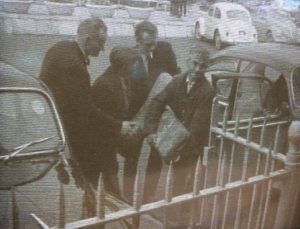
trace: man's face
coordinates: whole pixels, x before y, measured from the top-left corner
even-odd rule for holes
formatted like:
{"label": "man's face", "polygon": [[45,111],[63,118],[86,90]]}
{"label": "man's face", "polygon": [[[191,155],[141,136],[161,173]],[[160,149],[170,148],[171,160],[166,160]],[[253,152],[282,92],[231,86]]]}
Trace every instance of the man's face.
{"label": "man's face", "polygon": [[133,78],[137,73],[138,69],[137,65],[138,67],[138,61],[133,61],[135,62],[131,63],[128,65],[126,70],[128,71],[126,73],[128,78]]}
{"label": "man's face", "polygon": [[87,36],[85,51],[86,55],[94,56],[95,57],[99,55],[100,51],[102,51],[104,50],[104,46],[107,39],[107,33],[105,29],[100,29],[98,33],[93,34],[88,37]]}
{"label": "man's face", "polygon": [[205,72],[207,68],[207,59],[200,55],[198,54],[192,53],[188,55],[190,56],[189,57],[187,61],[188,73],[188,75],[189,79],[193,81],[194,80],[201,74]]}
{"label": "man's face", "polygon": [[142,32],[137,39],[137,45],[140,52],[141,53],[147,56],[148,55],[153,52],[156,46],[156,42],[157,36],[155,35],[150,34],[146,32]]}

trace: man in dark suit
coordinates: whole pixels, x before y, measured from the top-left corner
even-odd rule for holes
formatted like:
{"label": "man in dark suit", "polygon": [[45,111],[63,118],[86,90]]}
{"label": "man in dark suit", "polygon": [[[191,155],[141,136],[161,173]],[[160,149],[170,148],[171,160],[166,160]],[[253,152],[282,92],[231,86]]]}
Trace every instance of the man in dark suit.
{"label": "man in dark suit", "polygon": [[[155,141],[155,133],[161,116],[166,106],[170,106],[176,116],[182,123],[190,133],[190,138],[184,148],[179,151],[179,160],[174,165],[174,173],[173,196],[184,194],[192,191],[192,187],[195,167],[198,155],[202,155],[203,147],[207,145],[209,133],[211,110],[212,103],[215,93],[207,79],[204,76],[207,66],[208,58],[208,53],[206,49],[191,49],[187,63],[188,71],[175,77],[160,94],[157,95],[151,102],[146,113],[144,129],[145,135],[150,134],[149,138],[151,143]],[[189,206],[184,206],[177,216],[180,228],[187,228],[189,215]],[[146,179],[146,184],[152,181]],[[152,151],[152,153],[157,153],[157,151]]]}
{"label": "man in dark suit", "polygon": [[94,147],[97,140],[95,136],[97,129],[105,128],[110,129],[116,132],[126,133],[130,128],[130,124],[116,119],[95,106],[92,100],[90,77],[87,68],[89,61],[88,56],[98,56],[103,49],[107,38],[107,27],[101,19],[94,18],[92,19],[87,19],[81,22],[78,28],[76,41],[62,41],[57,43],[48,50],[43,62],[40,74],[40,79],[47,85],[54,95],[68,138],[70,144],[72,158],[76,160],[85,177],[91,183],[96,186],[98,178],[102,165],[105,164],[98,152],[98,149]]}
{"label": "man in dark suit", "polygon": [[[92,93],[95,104],[109,115],[117,120],[123,121],[132,119],[135,114],[133,111],[132,102],[133,95],[130,83],[129,78],[139,73],[135,67],[140,57],[138,52],[134,49],[122,46],[117,46],[110,52],[110,65],[106,70],[94,83],[92,87]],[[103,167],[104,181],[111,186],[105,189],[114,190],[114,193],[120,194],[119,185],[114,181],[117,181],[118,164],[116,156],[120,141],[122,136],[117,132],[113,130],[104,128],[98,132],[99,136],[97,145],[105,161]]]}
{"label": "man in dark suit", "polygon": [[[134,108],[133,113],[137,113],[146,100],[156,80],[161,73],[168,73],[173,76],[181,70],[178,68],[175,54],[170,43],[162,41],[157,41],[158,32],[155,25],[148,21],[144,21],[136,25],[135,30],[136,47],[141,55],[141,63],[144,67],[146,74],[140,74],[131,78],[132,89],[134,94],[132,102]],[[122,148],[121,153],[125,158],[124,175],[125,179],[124,184],[124,192],[129,201],[132,201],[132,198],[134,182],[137,170],[137,164],[142,142],[142,140],[135,143],[129,143],[125,141]],[[155,166],[157,158],[150,157],[147,165],[151,168]]]}

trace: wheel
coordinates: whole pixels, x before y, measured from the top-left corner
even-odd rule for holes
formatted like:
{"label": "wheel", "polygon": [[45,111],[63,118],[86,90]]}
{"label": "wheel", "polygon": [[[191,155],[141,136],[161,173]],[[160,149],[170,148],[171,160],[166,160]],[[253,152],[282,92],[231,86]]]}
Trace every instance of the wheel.
{"label": "wheel", "polygon": [[194,37],[199,40],[202,40],[202,37],[200,31],[200,26],[199,22],[196,22],[195,27],[194,33]]}
{"label": "wheel", "polygon": [[266,35],[265,42],[274,42],[274,38],[272,32],[270,31],[268,31]]}
{"label": "wheel", "polygon": [[218,50],[222,49],[223,46],[220,35],[218,31],[215,32],[214,40],[215,46]]}

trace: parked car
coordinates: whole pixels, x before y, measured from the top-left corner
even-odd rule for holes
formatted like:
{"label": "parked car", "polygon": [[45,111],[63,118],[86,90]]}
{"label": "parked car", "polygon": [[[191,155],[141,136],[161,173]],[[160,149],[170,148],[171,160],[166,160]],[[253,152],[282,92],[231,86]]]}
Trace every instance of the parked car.
{"label": "parked car", "polygon": [[300,4],[299,0],[276,0],[274,1],[273,1],[272,5],[278,8],[282,9],[286,11],[292,12],[299,11],[300,9]]}
{"label": "parked car", "polygon": [[260,41],[271,42],[276,41],[274,42],[295,43],[300,43],[300,24],[295,15],[288,12],[278,10],[274,8],[267,6],[258,7],[253,14],[253,23],[255,26],[258,34],[258,38]]}
{"label": "parked car", "polygon": [[[23,185],[31,182],[35,180],[55,165],[59,158],[59,153],[64,151],[65,139],[61,123],[52,98],[46,87],[36,79],[24,73],[17,70],[9,65],[0,62],[1,67],[0,74],[1,79],[0,84],[0,156],[1,177],[0,180],[0,189],[9,189],[13,186]],[[20,174],[20,176],[8,176],[11,174]]]}
{"label": "parked car", "polygon": [[242,43],[257,42],[257,33],[255,28],[252,24],[251,16],[248,10],[244,7],[238,4],[221,2],[211,5],[207,13],[203,12],[196,22],[195,25],[195,38],[200,39],[205,38],[213,40],[216,48],[221,49],[224,44],[233,44]]}
{"label": "parked car", "polygon": [[[299,176],[295,176],[293,181],[287,182],[293,175],[286,175],[272,176],[284,172],[291,174],[300,172],[298,164],[300,150],[300,48],[292,45],[273,43],[261,43],[255,44],[239,45],[222,50],[212,57],[206,76],[210,80],[217,93],[212,105],[212,118],[210,132],[210,138],[206,154],[203,158],[218,158],[217,173],[217,187],[223,187],[224,198],[214,199],[221,202],[214,209],[221,211],[217,215],[224,214],[223,223],[224,228],[244,227],[253,228],[258,225],[262,228],[299,228],[299,188],[297,187]],[[225,221],[227,216],[235,223],[230,225],[230,220]],[[231,190],[227,191],[232,187],[236,187],[235,191]],[[221,222],[216,220],[216,225]],[[261,211],[256,209],[265,209]]]}
{"label": "parked car", "polygon": [[[235,120],[238,115],[241,120],[255,116],[255,125],[262,125],[263,117],[268,116],[268,123],[272,123],[282,121],[287,123],[281,131],[287,131],[290,126],[296,126],[299,135],[300,131],[300,48],[292,45],[272,43],[261,43],[257,44],[239,45],[220,51],[211,58],[211,63],[205,76],[210,79],[217,92],[216,101],[220,101],[221,107],[215,108],[213,112],[215,123],[213,125],[221,121],[225,106],[228,106],[228,116],[229,120]],[[286,152],[288,143],[287,135],[281,139],[282,152]],[[276,130],[273,129],[267,137],[274,140]]]}
{"label": "parked car", "polygon": [[[18,70],[12,66],[0,61],[0,173],[0,199],[2,210],[0,213],[0,228],[6,228],[10,226],[18,228],[18,226],[26,224],[27,228],[35,228],[30,213],[47,214],[40,212],[42,209],[52,211],[52,214],[48,213],[48,217],[55,217],[58,206],[57,198],[51,198],[51,201],[47,201],[50,195],[57,195],[59,188],[59,183],[58,174],[54,169],[62,168],[60,162],[64,159],[65,151],[65,136],[59,116],[53,98],[48,90],[41,82],[25,73]],[[68,176],[64,176],[64,182],[68,182]],[[29,191],[30,195],[26,195],[26,190]],[[36,183],[40,184],[37,189]],[[51,184],[51,189],[47,184]],[[11,192],[11,196],[7,195]]]}

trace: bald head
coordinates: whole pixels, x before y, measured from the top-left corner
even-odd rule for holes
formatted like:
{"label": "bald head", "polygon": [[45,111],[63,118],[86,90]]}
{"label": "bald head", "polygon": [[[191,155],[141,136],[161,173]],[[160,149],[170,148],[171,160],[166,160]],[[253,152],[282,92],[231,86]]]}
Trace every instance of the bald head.
{"label": "bald head", "polygon": [[100,52],[104,49],[104,47],[107,37],[107,28],[105,24],[101,19],[97,18],[90,18],[81,22],[78,27],[77,32],[77,39],[78,43],[81,48],[85,53],[86,56],[98,56]]}

